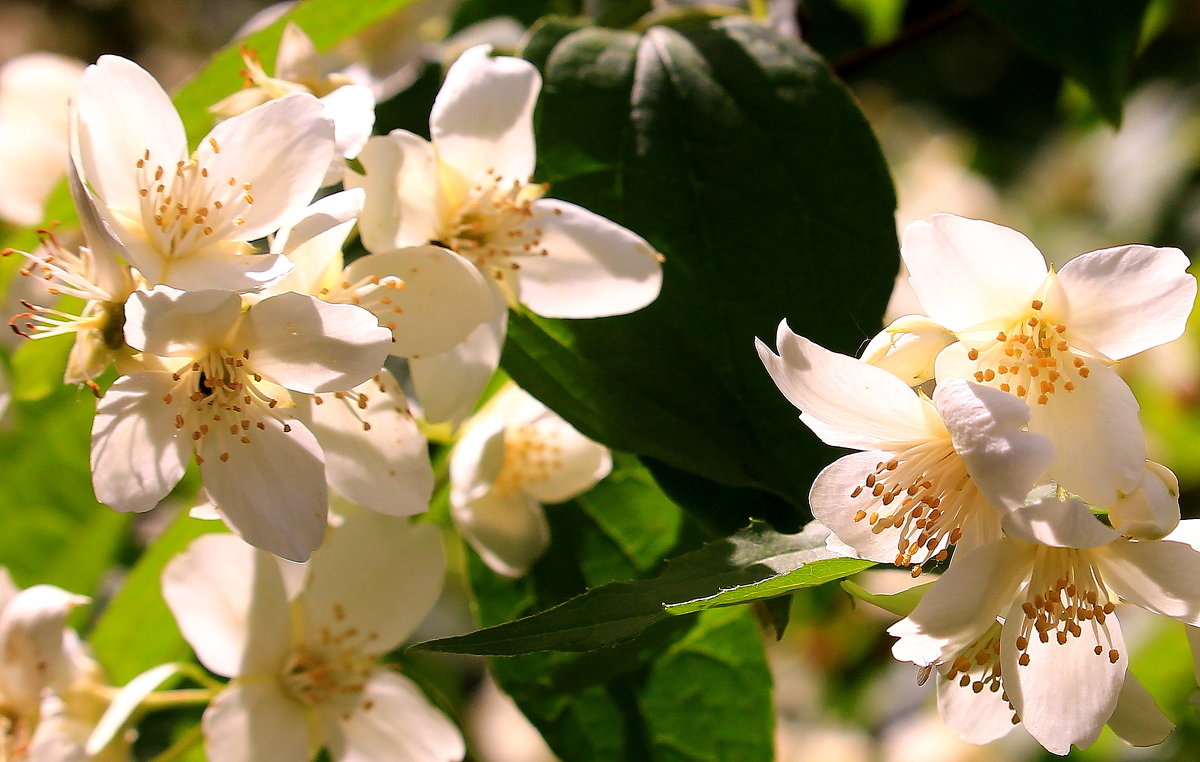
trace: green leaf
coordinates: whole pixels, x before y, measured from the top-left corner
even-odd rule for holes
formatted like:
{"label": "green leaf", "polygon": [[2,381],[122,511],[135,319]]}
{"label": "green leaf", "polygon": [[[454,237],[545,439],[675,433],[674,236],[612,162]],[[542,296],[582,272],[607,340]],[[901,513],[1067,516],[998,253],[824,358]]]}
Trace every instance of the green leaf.
{"label": "green leaf", "polygon": [[1018,39],[1036,55],[1075,79],[1087,90],[1100,113],[1115,126],[1120,126],[1123,99],[1129,82],[1129,71],[1140,38],[1149,0],[1056,0],[1050,3],[1039,0],[972,0],[973,4],[1012,31]]}
{"label": "green leaf", "polygon": [[872,593],[854,582],[849,580],[845,580],[840,583],[842,588],[856,598],[872,604],[889,612],[902,616],[908,616],[920,601],[933,583],[926,583],[892,594],[884,594]]}
{"label": "green leaf", "polygon": [[0,560],[21,587],[39,583],[53,584],[78,593],[91,594],[96,591],[119,550],[129,518],[97,503],[93,496],[89,463],[90,425],[95,403],[90,392],[60,386],[56,393],[39,404],[14,403],[7,425],[0,434],[0,462],[4,462],[5,488],[0,493],[0,516],[4,516],[4,532],[0,534]]}
{"label": "green leaf", "polygon": [[123,684],[147,669],[163,663],[191,659],[191,650],[184,640],[161,594],[161,578],[164,567],[175,555],[183,551],[192,540],[204,534],[226,530],[221,522],[197,520],[182,509],[168,527],[143,554],[105,610],[89,637],[93,650],[115,684]]}
{"label": "green leaf", "polygon": [[[591,438],[729,486],[768,492],[796,526],[807,514],[807,493],[812,479],[830,458],[767,376],[753,347],[756,335],[772,342],[779,320],[830,349],[851,353],[878,327],[898,264],[891,183],[877,145],[852,98],[813,52],[745,18],[734,17],[677,31],[655,26],[645,34],[590,28],[566,33],[563,24],[548,24],[534,32],[525,48],[546,77],[536,120],[539,151],[538,178],[552,183],[550,194],[585,206],[642,234],[665,256],[663,293],[653,305],[629,316],[560,322],[523,313],[513,314],[502,364],[515,380]],[[750,514],[743,512],[734,523],[743,527]]]}
{"label": "green leaf", "polygon": [[[561,759],[595,762],[625,762],[629,760],[707,760],[730,759],[765,762],[772,758],[770,674],[766,667],[760,635],[746,609],[725,609],[695,617],[668,617],[623,644],[585,654],[539,653],[491,660],[492,671],[502,688],[513,698]],[[633,458],[617,454],[614,474],[588,493],[571,502],[547,508],[553,539],[548,553],[524,579],[510,580],[490,572],[473,552],[468,553],[470,582],[480,625],[494,624],[559,603],[583,590],[586,585],[639,576],[660,563],[662,555],[694,542],[680,509],[665,498]],[[686,705],[672,699],[682,685],[704,697]],[[630,531],[640,525],[653,539]],[[702,735],[692,732],[701,722],[706,728]]]}
{"label": "green leaf", "polygon": [[44,399],[63,387],[63,375],[66,368],[67,358],[75,338],[73,334],[69,334],[24,341],[17,347],[12,356],[12,386],[14,399],[25,401],[38,401]]}
{"label": "green leaf", "polygon": [[757,523],[731,537],[711,543],[670,563],[661,575],[653,579],[605,584],[538,614],[464,635],[424,642],[414,647],[428,650],[489,655],[510,655],[544,651],[588,651],[628,641],[667,617],[775,597],[842,578],[872,566],[873,562],[835,557],[823,547],[827,531],[811,531],[785,536]]}

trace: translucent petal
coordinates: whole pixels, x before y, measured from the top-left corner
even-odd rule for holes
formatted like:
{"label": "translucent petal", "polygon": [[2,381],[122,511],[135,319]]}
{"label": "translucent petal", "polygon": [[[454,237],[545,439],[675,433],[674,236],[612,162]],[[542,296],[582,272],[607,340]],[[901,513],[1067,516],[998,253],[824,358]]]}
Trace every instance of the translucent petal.
{"label": "translucent petal", "polygon": [[437,153],[429,142],[410,132],[396,129],[385,136],[377,136],[368,140],[358,157],[366,175],[347,173],[344,181],[346,188],[363,188],[367,193],[360,223],[360,234],[364,246],[371,252],[384,252],[407,246],[425,244],[440,237],[444,202],[441,191],[441,175]]}
{"label": "translucent petal", "polygon": [[1123,682],[1116,706],[1108,722],[1109,727],[1124,741],[1134,747],[1145,747],[1157,745],[1165,740],[1174,729],[1174,725],[1163,713],[1153,698],[1131,673],[1127,673]]}
{"label": "translucent petal", "polygon": [[304,707],[276,679],[232,684],[218,695],[205,712],[202,720],[207,758],[224,762],[261,762],[265,760],[307,760],[312,756]]}
{"label": "translucent petal", "polygon": [[410,360],[410,368],[416,393],[424,418],[430,422],[453,421],[456,425],[468,416],[499,365],[500,354],[506,331],[508,312],[504,309],[471,332],[466,339],[449,352]]}
{"label": "translucent petal", "polygon": [[234,292],[215,290],[181,291],[165,286],[159,286],[150,291],[136,291],[130,297],[125,308],[125,339],[130,346],[158,356],[167,357],[200,358],[210,349],[224,346],[240,314],[242,302]]}
{"label": "translucent petal", "polygon": [[379,668],[368,679],[359,708],[347,717],[326,718],[326,727],[337,726],[337,731],[329,739],[330,754],[335,762],[377,762],[384,759],[393,762],[456,762],[465,756],[464,741],[456,726],[440,711],[434,707],[414,683],[401,675]]}
{"label": "translucent petal", "polygon": [[1200,552],[1185,543],[1172,541],[1141,541],[1119,540],[1104,548],[1095,551],[1106,583],[1124,600],[1153,612],[1178,619],[1189,625],[1200,626],[1200,591],[1195,583],[1200,576]]}
{"label": "translucent petal", "polygon": [[509,577],[521,577],[544,552],[550,542],[550,533],[543,508],[537,500],[523,492],[503,492],[492,490],[464,504],[452,506],[452,515],[460,532],[493,571]]}
{"label": "translucent petal", "polygon": [[1109,507],[1109,519],[1115,529],[1127,536],[1146,540],[1160,539],[1175,530],[1180,521],[1179,492],[1179,482],[1172,471],[1158,463],[1147,461],[1143,470],[1142,484],[1133,493],[1119,496]]}

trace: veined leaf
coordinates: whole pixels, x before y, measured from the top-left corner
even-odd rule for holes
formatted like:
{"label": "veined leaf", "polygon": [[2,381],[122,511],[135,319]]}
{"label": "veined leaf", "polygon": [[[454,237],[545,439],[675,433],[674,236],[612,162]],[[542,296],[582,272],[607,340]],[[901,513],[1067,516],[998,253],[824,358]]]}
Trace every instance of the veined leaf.
{"label": "veined leaf", "polygon": [[486,628],[466,635],[429,641],[414,646],[426,650],[493,655],[510,655],[544,651],[588,651],[628,641],[669,616],[770,598],[846,577],[871,566],[873,562],[836,557],[823,547],[828,530],[811,530],[795,535],[782,535],[758,523],[728,538],[714,542],[671,562],[660,576],[652,579],[605,584],[545,611],[511,622]]}

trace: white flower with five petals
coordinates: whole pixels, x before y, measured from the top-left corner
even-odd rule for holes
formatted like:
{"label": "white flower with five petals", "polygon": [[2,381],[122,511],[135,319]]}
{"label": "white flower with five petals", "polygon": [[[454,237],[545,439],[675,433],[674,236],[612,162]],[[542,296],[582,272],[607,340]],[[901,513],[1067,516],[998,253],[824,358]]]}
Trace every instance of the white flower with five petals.
{"label": "white flower with five petals", "polygon": [[935,215],[930,222],[914,222],[905,231],[901,253],[909,271],[909,281],[927,315],[959,338],[937,357],[937,379],[960,377],[988,384],[1027,401],[1032,409],[1030,428],[1052,439],[1057,453],[1049,476],[1091,504],[1104,505],[1138,488],[1145,459],[1144,441],[1137,415],[1138,405],[1128,387],[1109,366],[1114,362],[1180,336],[1197,294],[1196,279],[1187,273],[1188,258],[1178,249],[1131,245],[1091,252],[1072,259],[1058,273],[1048,269],[1042,254],[1020,233],[994,224],[947,215]]}
{"label": "white flower with five petals", "polygon": [[201,537],[168,564],[163,577],[163,594],[184,636],[207,669],[234,680],[212,702],[202,718],[208,756],[214,762],[303,761],[324,745],[335,762],[454,762],[466,753],[459,730],[407,678],[379,663],[380,656],[397,647],[417,627],[439,597],[445,562],[437,529],[430,524],[411,526],[404,520],[361,510],[349,512],[304,570],[289,566],[286,581],[278,561],[224,534]]}

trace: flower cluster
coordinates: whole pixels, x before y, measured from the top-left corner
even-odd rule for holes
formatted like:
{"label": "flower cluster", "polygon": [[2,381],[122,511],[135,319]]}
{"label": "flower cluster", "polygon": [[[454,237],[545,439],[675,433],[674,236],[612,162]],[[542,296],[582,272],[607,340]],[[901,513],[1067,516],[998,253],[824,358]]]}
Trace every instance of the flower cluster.
{"label": "flower cluster", "polygon": [[[458,730],[413,684],[379,662],[414,630],[438,596],[444,566],[436,530],[408,519],[429,509],[435,479],[420,421],[465,421],[497,367],[510,305],[557,317],[598,317],[636,311],[658,296],[661,258],[641,237],[582,208],[545,197],[547,186],[534,182],[533,110],[542,83],[534,65],[476,46],[451,66],[430,117],[431,143],[403,130],[369,139],[375,99],[370,90],[322,70],[312,43],[297,27],[288,26],[273,77],[246,51],[247,88],[211,107],[223,119],[192,148],[169,97],[149,73],[126,59],[106,55],[85,70],[70,113],[69,185],[79,218],[80,240],[43,230],[41,248],[24,256],[23,274],[45,287],[10,323],[24,337],[75,336],[64,381],[88,386],[97,394],[90,462],[96,498],[119,511],[144,512],[162,503],[195,463],[204,489],[193,513],[221,519],[235,535],[206,536],[168,564],[163,594],[203,665],[233,682],[213,695],[203,723],[212,759],[307,759],[322,746],[336,759],[456,760],[465,754]],[[455,458],[455,517],[479,552],[508,574],[522,573],[546,545],[540,501],[562,501],[591,486],[612,468],[608,453],[530,399],[504,391],[489,409],[513,412],[497,429],[485,417],[469,429]],[[94,755],[168,673],[153,670],[126,687],[88,747]],[[400,358],[418,398],[410,404],[388,358]],[[357,228],[367,252],[349,262],[343,251]],[[512,531],[510,515],[527,515],[534,531]]]}
{"label": "flower cluster", "polygon": [[874,339],[860,360],[829,352],[780,325],[775,354],[759,341],[759,354],[774,380],[810,428],[827,444],[856,450],[821,471],[810,494],[814,516],[833,530],[829,545],[849,555],[909,567],[915,577],[931,564],[946,564],[943,572],[908,616],[891,627],[896,657],[937,673],[939,707],[945,722],[971,742],[988,743],[1020,723],[1047,749],[1060,754],[1092,743],[1106,723],[1132,745],[1157,745],[1173,727],[1130,673],[1118,616],[1129,604],[1200,627],[1200,559],[1191,522],[1180,522],[1177,480],[1165,466],[1147,461],[1137,401],[1113,367],[1121,359],[1180,337],[1197,292],[1185,255],[1176,249],[1131,245],[1082,254],[1055,272],[1024,235],[989,223],[943,215],[907,228],[901,252],[924,314],[903,317]]}

